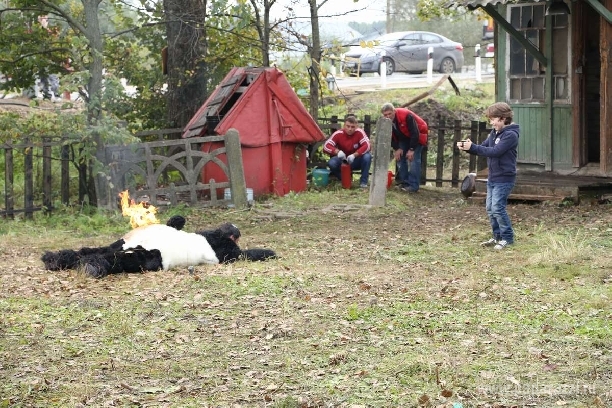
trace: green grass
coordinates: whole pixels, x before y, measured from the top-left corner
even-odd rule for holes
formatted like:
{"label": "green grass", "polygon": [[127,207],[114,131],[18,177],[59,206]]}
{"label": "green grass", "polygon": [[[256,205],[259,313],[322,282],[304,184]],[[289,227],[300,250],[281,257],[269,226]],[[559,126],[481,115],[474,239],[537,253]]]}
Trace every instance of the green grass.
{"label": "green grass", "polygon": [[183,208],[160,213],[162,221],[178,212],[188,216],[187,230],[206,228],[231,220],[242,230],[241,247],[273,247],[282,258],[269,262],[196,267],[193,276],[184,268],[163,272],[113,276],[100,280],[89,279],[77,271],[45,272],[39,260],[42,250],[106,244],[130,227],[120,214],[69,213],[3,223],[0,232],[0,406],[22,407],[139,406],[164,407],[355,407],[450,407],[459,402],[464,407],[523,406],[608,407],[612,402],[610,391],[612,353],[611,310],[612,286],[609,227],[612,223],[609,206],[560,207],[511,203],[509,209],[517,234],[516,244],[499,253],[477,246],[490,232],[484,208],[466,204],[455,189],[427,187],[418,195],[404,195],[391,189],[384,208],[367,207],[367,192],[333,187],[260,200],[250,210]]}

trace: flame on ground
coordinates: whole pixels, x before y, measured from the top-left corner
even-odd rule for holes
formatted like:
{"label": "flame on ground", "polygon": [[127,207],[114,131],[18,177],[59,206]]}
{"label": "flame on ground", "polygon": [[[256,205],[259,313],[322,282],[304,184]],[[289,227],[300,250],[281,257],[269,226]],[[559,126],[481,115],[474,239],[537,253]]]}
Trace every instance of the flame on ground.
{"label": "flame on ground", "polygon": [[130,223],[132,228],[136,228],[147,225],[153,224],[157,224],[160,222],[156,216],[157,208],[154,206],[141,203],[136,204],[134,200],[130,200],[128,191],[127,190],[120,193],[122,213],[125,216],[130,217]]}

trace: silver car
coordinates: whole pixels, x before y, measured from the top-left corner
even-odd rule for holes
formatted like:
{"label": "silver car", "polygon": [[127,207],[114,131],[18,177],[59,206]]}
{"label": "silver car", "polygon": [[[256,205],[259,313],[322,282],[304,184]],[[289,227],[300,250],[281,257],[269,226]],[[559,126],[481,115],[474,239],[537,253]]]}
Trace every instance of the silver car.
{"label": "silver car", "polygon": [[[427,69],[428,53],[428,48],[433,47],[433,70],[443,73],[451,73],[461,69],[464,63],[463,48],[462,44],[435,33],[419,31],[405,31],[386,34],[373,41],[373,47],[353,46],[345,56],[344,68],[352,74],[360,75],[366,73],[380,72],[380,68],[383,58],[386,63],[386,75],[390,75],[396,72],[421,73]],[[381,55],[384,49],[386,56]]]}

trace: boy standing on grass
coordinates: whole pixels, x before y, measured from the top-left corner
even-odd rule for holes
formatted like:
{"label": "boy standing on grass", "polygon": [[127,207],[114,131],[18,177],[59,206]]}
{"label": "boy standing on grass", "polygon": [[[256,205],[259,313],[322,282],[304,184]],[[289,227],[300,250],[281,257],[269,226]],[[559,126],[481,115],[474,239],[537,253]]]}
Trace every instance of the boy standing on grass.
{"label": "boy standing on grass", "polygon": [[513,112],[508,103],[498,102],[486,108],[485,114],[489,119],[493,129],[485,141],[479,145],[473,143],[468,139],[464,141],[457,142],[457,147],[471,154],[487,157],[488,173],[486,204],[486,210],[489,217],[493,235],[491,239],[480,244],[485,247],[493,247],[497,250],[501,250],[514,243],[514,232],[507,211],[507,200],[515,184],[516,178],[517,150],[520,130],[519,125],[512,122]]}

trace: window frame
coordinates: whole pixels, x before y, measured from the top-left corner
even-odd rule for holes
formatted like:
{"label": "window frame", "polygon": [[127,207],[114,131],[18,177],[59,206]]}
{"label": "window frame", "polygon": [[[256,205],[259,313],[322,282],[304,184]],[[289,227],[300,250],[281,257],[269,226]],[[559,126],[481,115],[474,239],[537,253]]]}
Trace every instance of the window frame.
{"label": "window frame", "polygon": [[[518,104],[522,103],[545,104],[546,100],[548,74],[547,69],[556,69],[552,76],[553,84],[552,93],[553,103],[571,103],[571,47],[555,47],[555,41],[559,38],[565,39],[565,44],[571,44],[570,40],[571,34],[569,16],[551,16],[552,26],[547,27],[545,12],[546,3],[522,3],[507,5],[507,20],[518,32],[523,33],[542,54],[546,55],[545,48],[545,34],[547,28],[552,29],[553,53],[552,58],[548,57],[549,61],[549,67],[543,67],[534,57],[529,54],[523,46],[510,35],[506,35],[506,60],[507,98],[509,102]],[[558,97],[559,86],[563,89],[564,94]],[[560,49],[562,54],[554,54],[555,49]]]}

